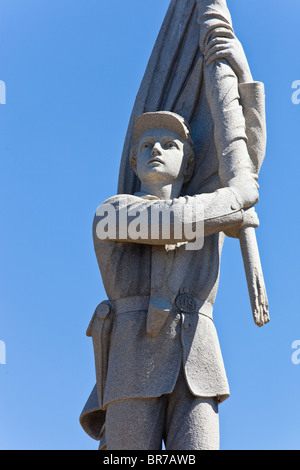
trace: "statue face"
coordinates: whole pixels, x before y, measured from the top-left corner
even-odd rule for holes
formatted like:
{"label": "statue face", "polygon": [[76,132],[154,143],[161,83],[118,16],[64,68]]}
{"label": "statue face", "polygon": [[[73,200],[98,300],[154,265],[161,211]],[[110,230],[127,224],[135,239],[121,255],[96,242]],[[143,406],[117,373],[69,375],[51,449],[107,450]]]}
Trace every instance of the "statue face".
{"label": "statue face", "polygon": [[163,129],[153,129],[145,132],[140,138],[138,143],[136,169],[137,175],[142,182],[149,184],[162,183],[171,184],[184,179],[184,174],[186,166],[186,159],[184,149],[184,142],[174,131]]}

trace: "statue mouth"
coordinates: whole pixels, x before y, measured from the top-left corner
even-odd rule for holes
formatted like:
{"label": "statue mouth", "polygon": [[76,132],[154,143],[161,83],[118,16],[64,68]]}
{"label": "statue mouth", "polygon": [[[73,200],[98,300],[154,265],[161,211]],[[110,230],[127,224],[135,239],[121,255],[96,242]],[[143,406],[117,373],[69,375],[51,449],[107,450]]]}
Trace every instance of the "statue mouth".
{"label": "statue mouth", "polygon": [[148,161],[148,164],[153,163],[158,163],[163,164],[163,162],[160,158],[156,157],[153,158]]}

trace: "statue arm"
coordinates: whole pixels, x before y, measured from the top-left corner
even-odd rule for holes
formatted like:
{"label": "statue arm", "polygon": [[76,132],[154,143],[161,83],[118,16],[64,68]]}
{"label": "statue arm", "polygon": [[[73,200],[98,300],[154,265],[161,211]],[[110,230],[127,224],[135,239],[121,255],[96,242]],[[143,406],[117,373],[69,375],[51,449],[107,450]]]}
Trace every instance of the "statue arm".
{"label": "statue arm", "polygon": [[230,14],[225,0],[197,0],[198,14],[198,22],[200,26],[200,48],[206,60],[204,71],[206,93],[215,126],[215,140],[219,161],[219,174],[222,186],[234,188],[244,207],[250,207],[258,202],[258,187],[247,148],[248,140],[245,119],[242,106],[240,101],[239,82],[252,81],[251,73],[244,53],[234,34]]}
{"label": "statue arm", "polygon": [[140,197],[128,195],[120,195],[109,199],[99,206],[94,218],[93,231],[94,239],[97,243],[118,242],[123,242],[153,245],[174,245],[191,241],[190,234],[195,233],[195,223],[200,228],[200,236],[206,236],[228,230],[239,231],[245,223],[255,227],[259,225],[257,218],[247,211],[242,211],[242,205],[234,191],[229,188],[223,188],[212,193],[181,197],[170,200],[161,200],[145,199]]}
{"label": "statue arm", "polygon": [[[215,126],[215,143],[219,160],[219,174],[222,186],[233,188],[242,200],[245,208],[251,201],[254,205],[258,200],[258,190],[257,179],[265,154],[266,135],[264,109],[264,98],[261,93],[252,96],[251,101],[258,99],[257,106],[252,107],[245,106],[239,95],[243,82],[252,82],[250,70],[239,45],[233,53],[239,55],[230,57],[227,38],[232,39],[236,42],[229,12],[226,5],[226,0],[197,0],[198,12],[198,22],[200,26],[200,47],[203,54],[206,58],[206,65],[203,70],[207,96]],[[248,224],[238,233],[243,257],[253,315],[256,325],[261,326],[270,321],[267,296],[257,243],[254,229]],[[247,93],[253,92],[253,87],[242,90]],[[220,54],[223,47],[227,48],[225,56]],[[244,83],[245,87],[250,84]],[[248,119],[247,124],[244,117]],[[249,118],[251,123],[249,127]]]}

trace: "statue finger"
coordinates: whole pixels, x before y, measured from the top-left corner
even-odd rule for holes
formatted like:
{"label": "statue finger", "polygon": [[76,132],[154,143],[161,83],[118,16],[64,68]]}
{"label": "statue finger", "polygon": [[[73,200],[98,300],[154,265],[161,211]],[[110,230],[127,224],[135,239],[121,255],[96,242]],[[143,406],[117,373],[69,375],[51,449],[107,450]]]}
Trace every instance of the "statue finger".
{"label": "statue finger", "polygon": [[219,38],[227,38],[234,39],[235,37],[233,30],[229,27],[217,27],[212,31],[209,42],[210,42],[214,39]]}
{"label": "statue finger", "polygon": [[230,40],[229,38],[225,37],[218,37],[214,39],[210,41],[209,41],[204,52],[205,57],[213,47],[220,44],[228,44]]}
{"label": "statue finger", "polygon": [[222,51],[217,52],[212,55],[209,59],[210,60],[206,60],[206,65],[208,66],[210,65],[217,60],[226,59],[228,58],[228,55],[229,51],[225,50],[226,51],[222,50]]}
{"label": "statue finger", "polygon": [[206,61],[210,59],[211,56],[217,52],[224,51],[222,50],[228,49],[228,44],[224,43],[226,44],[217,44],[212,47],[207,49],[204,56]]}

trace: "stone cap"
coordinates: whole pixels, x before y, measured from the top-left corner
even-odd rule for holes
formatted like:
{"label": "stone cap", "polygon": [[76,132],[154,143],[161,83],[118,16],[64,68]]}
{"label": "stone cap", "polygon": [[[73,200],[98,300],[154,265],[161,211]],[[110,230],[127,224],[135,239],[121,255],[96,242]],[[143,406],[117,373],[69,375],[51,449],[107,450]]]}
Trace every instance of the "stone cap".
{"label": "stone cap", "polygon": [[191,136],[191,132],[189,126],[186,122],[183,117],[175,113],[167,111],[160,111],[156,112],[151,112],[145,113],[137,117],[134,124],[133,133],[133,139],[132,144],[135,144],[143,134],[145,132],[150,129],[167,129],[172,131],[176,133],[184,140],[188,140]]}

